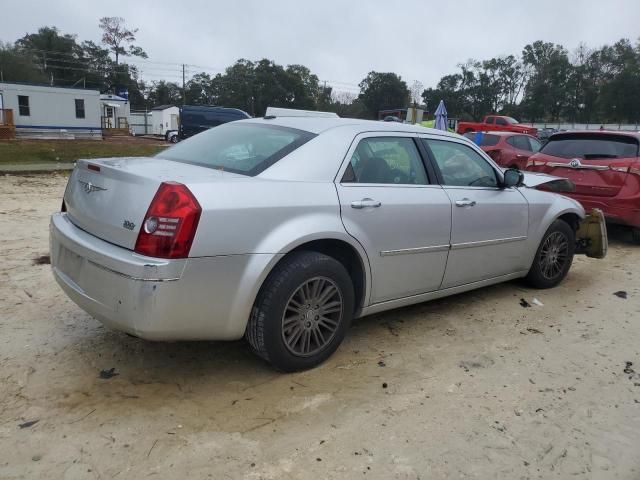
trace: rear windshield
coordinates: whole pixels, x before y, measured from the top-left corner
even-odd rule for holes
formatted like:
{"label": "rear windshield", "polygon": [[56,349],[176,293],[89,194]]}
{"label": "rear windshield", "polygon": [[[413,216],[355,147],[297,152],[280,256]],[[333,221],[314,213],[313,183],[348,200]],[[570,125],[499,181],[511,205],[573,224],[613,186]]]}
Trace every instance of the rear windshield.
{"label": "rear windshield", "polygon": [[252,176],[257,175],[317,135],[308,132],[281,126],[239,122],[234,122],[222,125],[203,132],[177,144],[159,153],[155,157],[186,163]]}
{"label": "rear windshield", "polygon": [[639,147],[638,142],[635,138],[621,135],[585,134],[562,134],[552,136],[546,145],[541,149],[541,153],[553,156],[565,158],[581,158],[585,159],[600,158],[625,158],[638,156]]}
{"label": "rear windshield", "polygon": [[499,140],[499,136],[490,134],[486,134],[481,132],[471,132],[463,135],[475,143],[480,146],[494,146],[498,144]]}

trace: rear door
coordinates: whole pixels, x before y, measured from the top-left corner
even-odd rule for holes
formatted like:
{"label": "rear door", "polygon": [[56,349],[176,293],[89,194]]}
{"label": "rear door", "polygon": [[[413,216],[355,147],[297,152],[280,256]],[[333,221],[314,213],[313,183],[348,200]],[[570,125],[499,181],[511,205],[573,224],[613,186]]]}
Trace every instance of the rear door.
{"label": "rear door", "polygon": [[372,273],[371,304],[437,290],[442,282],[449,248],[451,221],[451,202],[442,188],[430,182],[415,139],[408,134],[376,132],[357,136],[347,155],[349,161],[338,175],[337,187],[342,219],[346,230],[363,245],[367,253]]}
{"label": "rear door", "polygon": [[466,143],[452,139],[445,140],[426,136],[422,142],[437,171],[438,178],[452,203],[451,247],[442,288],[448,288],[522,271],[528,268],[524,247],[528,232],[528,204],[517,188],[500,188],[501,178],[496,168],[477,151]]}
{"label": "rear door", "polygon": [[506,141],[513,149],[511,153],[510,163],[506,166],[517,168],[521,170],[525,169],[529,157],[534,153],[540,150],[541,145],[537,140],[527,135],[514,135],[507,138]]}
{"label": "rear door", "polygon": [[536,160],[536,170],[553,175],[568,178],[575,184],[575,194],[598,197],[612,197],[617,195],[627,180],[629,168],[636,164],[639,154],[638,139],[630,135],[623,135],[612,133],[566,133],[553,135],[545,146],[539,152],[545,156],[540,161]]}

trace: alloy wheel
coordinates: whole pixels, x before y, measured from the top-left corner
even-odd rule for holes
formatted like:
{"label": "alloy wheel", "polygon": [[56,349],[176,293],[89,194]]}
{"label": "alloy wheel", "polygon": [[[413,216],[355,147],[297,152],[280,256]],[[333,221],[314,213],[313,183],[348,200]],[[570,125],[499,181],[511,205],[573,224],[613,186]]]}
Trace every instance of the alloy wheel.
{"label": "alloy wheel", "polygon": [[556,231],[548,236],[544,241],[541,249],[539,258],[540,270],[543,276],[550,280],[554,279],[563,272],[565,266],[568,259],[569,249],[568,239],[564,233]]}
{"label": "alloy wheel", "polygon": [[305,357],[312,356],[323,350],[333,339],[343,318],[343,300],[341,291],[335,282],[326,277],[315,277],[306,281],[298,287],[287,301],[282,319],[282,337],[286,347],[293,355]]}

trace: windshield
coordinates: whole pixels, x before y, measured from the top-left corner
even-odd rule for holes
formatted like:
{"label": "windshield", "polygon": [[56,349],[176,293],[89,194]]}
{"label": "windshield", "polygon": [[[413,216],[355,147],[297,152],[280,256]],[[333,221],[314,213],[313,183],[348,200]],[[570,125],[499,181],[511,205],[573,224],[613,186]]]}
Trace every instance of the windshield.
{"label": "windshield", "polygon": [[518,124],[519,122],[515,119],[511,117],[503,117],[507,122],[507,123],[512,125],[514,124]]}
{"label": "windshield", "polygon": [[209,129],[157,154],[157,158],[198,165],[250,176],[257,175],[317,135],[308,132],[281,126],[240,122],[229,123]]}
{"label": "windshield", "polygon": [[548,155],[565,158],[580,158],[584,159],[601,158],[625,158],[638,156],[638,140],[632,137],[617,135],[587,134],[556,134],[550,138],[549,142],[539,151]]}

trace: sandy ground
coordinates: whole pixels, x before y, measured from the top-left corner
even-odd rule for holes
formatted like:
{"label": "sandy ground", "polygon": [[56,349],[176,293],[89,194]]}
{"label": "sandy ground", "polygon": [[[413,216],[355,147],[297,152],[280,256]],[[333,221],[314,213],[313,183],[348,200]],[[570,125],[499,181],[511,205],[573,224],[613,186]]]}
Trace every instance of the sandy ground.
{"label": "sandy ground", "polygon": [[[549,478],[640,479],[640,248],[630,244],[624,231],[613,232],[610,255],[603,261],[577,258],[566,283],[550,291],[532,291],[515,282],[358,320],[336,355],[318,369],[293,375],[278,374],[253,357],[244,343],[151,343],[107,330],[68,300],[54,282],[48,265],[34,265],[34,259],[48,253],[48,215],[59,207],[65,176],[0,177],[0,478],[132,479],[145,478],[286,479],[359,478],[390,479],[476,478]],[[521,297],[531,302],[534,296],[545,305],[522,308]],[[99,371],[114,368],[117,376],[101,379]],[[626,290],[626,300],[612,294]]]}

